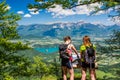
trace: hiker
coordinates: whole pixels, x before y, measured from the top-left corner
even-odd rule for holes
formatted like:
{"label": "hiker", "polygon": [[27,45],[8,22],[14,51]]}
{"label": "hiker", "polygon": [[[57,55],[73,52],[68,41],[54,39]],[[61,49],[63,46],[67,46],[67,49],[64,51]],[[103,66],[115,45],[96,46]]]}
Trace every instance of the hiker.
{"label": "hiker", "polygon": [[88,68],[89,70],[91,80],[96,80],[96,74],[95,69],[95,65],[96,51],[95,53],[96,46],[92,44],[90,39],[89,36],[84,36],[83,39],[83,43],[80,47],[81,61],[82,62],[81,66],[81,70],[82,74],[81,80],[86,80],[86,72]]}
{"label": "hiker", "polygon": [[64,44],[62,44],[59,46],[59,50],[61,61],[62,70],[62,74],[63,80],[67,80],[67,71],[69,71],[70,76],[70,80],[74,80],[74,72],[72,64],[72,51],[74,51],[78,57],[78,54],[76,53],[78,53],[76,49],[72,43],[70,36],[66,36],[65,38],[64,36]]}

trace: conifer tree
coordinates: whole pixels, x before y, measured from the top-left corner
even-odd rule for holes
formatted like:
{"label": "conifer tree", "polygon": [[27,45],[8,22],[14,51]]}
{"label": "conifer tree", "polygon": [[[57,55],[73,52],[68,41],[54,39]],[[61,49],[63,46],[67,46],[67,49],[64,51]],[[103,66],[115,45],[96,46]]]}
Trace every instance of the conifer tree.
{"label": "conifer tree", "polygon": [[[17,14],[11,13],[9,7],[8,3],[7,5],[5,0],[1,2],[0,3],[0,80],[6,80],[7,76],[8,78],[9,76],[9,80],[11,80],[10,78],[13,78],[8,75],[12,75],[25,74],[26,67],[28,66],[25,66],[29,64],[28,59],[22,56],[20,56],[13,54],[20,50],[28,49],[28,46],[27,45],[23,45],[22,42],[12,42],[9,40],[19,38],[18,31],[17,33],[16,27],[18,26],[17,21],[20,20],[20,16]],[[21,65],[22,62],[22,67]],[[18,70],[20,71],[17,71]]]}
{"label": "conifer tree", "polygon": [[19,37],[17,32],[16,27],[18,26],[17,21],[20,20],[20,16],[18,14],[10,13],[10,11],[9,7],[10,9],[9,5],[6,4],[6,1],[4,1],[0,3],[0,38],[11,39],[18,38]]}

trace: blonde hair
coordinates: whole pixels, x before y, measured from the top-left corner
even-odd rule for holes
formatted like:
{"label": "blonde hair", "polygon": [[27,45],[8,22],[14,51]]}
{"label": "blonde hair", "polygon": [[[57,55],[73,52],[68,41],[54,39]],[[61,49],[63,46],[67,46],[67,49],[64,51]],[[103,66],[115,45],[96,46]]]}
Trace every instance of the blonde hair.
{"label": "blonde hair", "polygon": [[84,36],[83,39],[83,44],[86,46],[91,46],[92,44],[89,36]]}

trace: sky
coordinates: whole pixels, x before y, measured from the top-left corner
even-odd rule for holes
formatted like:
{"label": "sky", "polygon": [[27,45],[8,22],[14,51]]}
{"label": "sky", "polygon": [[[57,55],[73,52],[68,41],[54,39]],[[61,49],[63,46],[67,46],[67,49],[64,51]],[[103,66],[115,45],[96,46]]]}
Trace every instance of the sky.
{"label": "sky", "polygon": [[[63,8],[59,5],[54,5],[57,7],[51,9],[45,10],[41,10],[35,13],[34,14],[33,9],[28,9],[27,7],[29,3],[35,3],[34,0],[6,0],[7,4],[9,5],[10,11],[15,13],[21,15],[21,20],[19,21],[18,22],[19,25],[23,25],[38,24],[48,24],[62,22],[77,22],[82,21],[96,24],[100,24],[109,25],[116,24],[115,22],[111,21],[109,17],[108,18],[108,13],[112,13],[112,9],[109,9],[109,10],[105,12],[105,11],[98,12],[97,14],[90,16],[91,12],[94,11],[94,7],[96,6],[100,7],[102,6],[97,3],[93,4],[91,4],[88,9],[88,7],[84,5],[85,6],[79,6],[75,8],[71,9],[61,9]],[[2,0],[0,0],[1,3]]]}

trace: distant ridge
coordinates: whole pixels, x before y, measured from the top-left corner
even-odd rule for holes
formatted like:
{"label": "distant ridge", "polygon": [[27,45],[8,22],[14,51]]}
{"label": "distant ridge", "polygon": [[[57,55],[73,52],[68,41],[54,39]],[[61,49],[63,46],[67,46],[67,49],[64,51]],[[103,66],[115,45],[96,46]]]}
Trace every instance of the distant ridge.
{"label": "distant ridge", "polygon": [[101,36],[99,37],[109,36],[113,30],[120,30],[120,25],[110,25],[108,26],[101,24],[85,23],[87,22],[79,21],[81,22],[71,23],[72,22],[68,23],[70,22],[65,23],[61,23],[45,24],[36,24],[26,25],[22,25],[18,26],[17,31],[18,29],[19,34],[23,37],[21,38],[36,38],[49,37],[56,38],[60,38],[64,36],[69,35],[73,37],[77,37],[86,35],[95,36]]}

